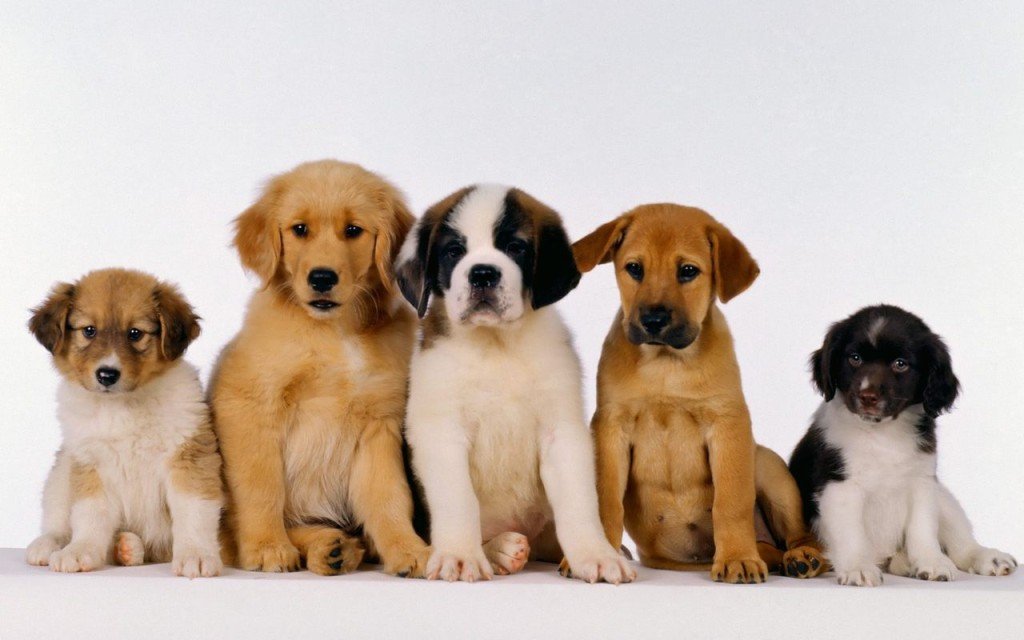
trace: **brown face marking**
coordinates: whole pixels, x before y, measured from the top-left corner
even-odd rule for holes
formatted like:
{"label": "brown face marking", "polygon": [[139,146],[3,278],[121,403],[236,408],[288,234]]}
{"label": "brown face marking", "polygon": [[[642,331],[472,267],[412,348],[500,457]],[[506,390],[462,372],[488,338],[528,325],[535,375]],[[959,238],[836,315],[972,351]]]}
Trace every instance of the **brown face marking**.
{"label": "brown face marking", "polygon": [[[173,286],[162,283],[148,274],[121,269],[108,269],[89,273],[73,285],[64,286],[37,310],[30,325],[59,321],[60,314],[53,314],[54,295],[64,295],[67,309],[59,339],[53,342],[53,355],[57,368],[65,376],[91,391],[132,391],[162,373],[199,333],[198,317]],[[117,382],[109,387],[100,384],[97,373],[101,367],[117,371]],[[52,325],[45,335],[51,336],[56,329]]]}

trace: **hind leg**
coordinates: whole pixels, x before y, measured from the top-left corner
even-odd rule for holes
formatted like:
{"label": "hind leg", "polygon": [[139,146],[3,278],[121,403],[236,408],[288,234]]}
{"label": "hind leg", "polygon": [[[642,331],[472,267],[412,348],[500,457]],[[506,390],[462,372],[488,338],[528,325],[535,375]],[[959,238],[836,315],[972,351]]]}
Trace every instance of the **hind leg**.
{"label": "hind leg", "polygon": [[314,573],[321,575],[337,575],[351,572],[357,569],[363,558],[365,550],[360,540],[339,529],[322,525],[301,525],[287,529],[288,538],[298,550],[308,569]]}
{"label": "hind leg", "polygon": [[145,560],[145,548],[142,540],[137,534],[125,531],[118,534],[115,544],[115,559],[117,563],[123,566],[135,566],[143,564]]}
{"label": "hind leg", "polygon": [[526,564],[530,551],[529,541],[526,536],[515,532],[504,532],[487,541],[483,546],[485,555],[492,565],[498,575],[507,575],[519,572]]}
{"label": "hind leg", "polygon": [[[758,504],[774,537],[785,542],[786,549],[782,554],[780,569],[786,576],[802,578],[813,577],[827,570],[827,563],[818,542],[808,530],[802,515],[802,503],[798,488],[784,461],[776,453],[765,447],[756,446],[755,481]],[[768,545],[760,542],[759,547]]]}

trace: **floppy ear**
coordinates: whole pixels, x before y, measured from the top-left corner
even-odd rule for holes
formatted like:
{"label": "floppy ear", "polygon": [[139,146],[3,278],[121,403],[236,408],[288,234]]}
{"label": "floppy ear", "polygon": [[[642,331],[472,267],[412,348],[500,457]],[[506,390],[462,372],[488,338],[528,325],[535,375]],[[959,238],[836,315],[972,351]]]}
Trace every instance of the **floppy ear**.
{"label": "floppy ear", "polygon": [[563,226],[556,216],[541,223],[535,230],[536,248],[532,292],[532,307],[536,309],[552,304],[563,298],[578,285],[581,275],[574,258],[573,250]]}
{"label": "floppy ear", "polygon": [[423,216],[407,235],[398,256],[395,268],[397,282],[404,297],[417,311],[419,317],[423,318],[427,311],[430,295],[436,285],[438,267],[433,245],[438,232],[450,212],[474,187],[470,186],[454,192],[428,209]]}
{"label": "floppy ear", "polygon": [[271,184],[257,202],[251,206],[235,219],[235,233],[234,243],[244,267],[259,276],[266,285],[273,278],[277,271],[283,252],[283,242],[280,229],[274,217],[278,190]]}
{"label": "floppy ear", "polygon": [[182,295],[174,285],[160,283],[155,288],[153,294],[159,318],[160,332],[160,352],[164,359],[172,361],[182,356],[190,343],[196,339],[200,333],[199,317],[195,314],[193,308]]}
{"label": "floppy ear", "polygon": [[934,418],[942,413],[950,410],[959,393],[960,384],[952,370],[951,361],[948,349],[940,337],[933,335],[930,339],[927,348],[929,352],[930,367],[925,376],[923,396],[923,407],[927,415]]}
{"label": "floppy ear", "polygon": [[54,353],[62,346],[66,332],[68,319],[71,309],[75,289],[73,285],[66,283],[58,283],[52,290],[48,297],[38,306],[34,308],[28,325],[38,342],[44,346],[49,352]]}
{"label": "floppy ear", "polygon": [[838,368],[842,361],[842,352],[847,334],[847,322],[843,321],[832,325],[827,333],[822,346],[812,354],[810,361],[812,370],[812,380],[826,401],[832,400],[835,395],[837,388]]}
{"label": "floppy ear", "polygon": [[578,269],[584,273],[588,272],[598,265],[608,262],[612,259],[613,250],[620,245],[631,219],[630,214],[626,214],[602,225],[586,236],[575,243],[572,247]]}
{"label": "floppy ear", "polygon": [[741,241],[734,236],[725,226],[717,222],[713,222],[709,230],[709,238],[712,250],[713,276],[718,297],[724,304],[746,290],[758,277],[760,270],[757,264]]}
{"label": "floppy ear", "polygon": [[378,230],[374,247],[374,263],[381,281],[386,291],[390,293],[394,290],[395,268],[395,261],[406,237],[414,224],[415,219],[397,193],[384,194],[384,208],[391,213],[389,218]]}

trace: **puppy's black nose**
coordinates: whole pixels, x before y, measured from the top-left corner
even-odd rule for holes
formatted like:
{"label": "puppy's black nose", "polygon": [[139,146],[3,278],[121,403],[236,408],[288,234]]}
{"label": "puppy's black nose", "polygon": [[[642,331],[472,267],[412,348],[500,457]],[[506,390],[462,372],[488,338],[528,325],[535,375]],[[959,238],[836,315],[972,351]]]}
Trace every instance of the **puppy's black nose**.
{"label": "puppy's black nose", "polygon": [[318,268],[311,271],[308,276],[308,283],[314,291],[321,293],[325,293],[329,291],[338,283],[339,279],[337,273],[332,270],[323,268]]}
{"label": "puppy's black nose", "polygon": [[665,307],[658,306],[656,307],[651,307],[643,311],[640,316],[640,323],[649,334],[653,336],[657,335],[669,324],[671,317],[671,312]]}
{"label": "puppy's black nose", "polygon": [[500,281],[501,277],[501,273],[494,265],[475,265],[470,269],[469,276],[469,281],[472,287],[481,289],[494,288]]}
{"label": "puppy's black nose", "polygon": [[108,367],[101,367],[96,372],[96,378],[99,383],[105,387],[109,387],[115,384],[120,379],[120,371],[116,369]]}

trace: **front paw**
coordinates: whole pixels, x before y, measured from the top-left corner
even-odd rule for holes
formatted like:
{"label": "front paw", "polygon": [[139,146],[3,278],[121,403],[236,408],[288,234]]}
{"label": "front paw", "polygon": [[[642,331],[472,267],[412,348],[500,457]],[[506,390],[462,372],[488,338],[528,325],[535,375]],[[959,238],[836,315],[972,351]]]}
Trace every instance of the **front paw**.
{"label": "front paw", "polygon": [[174,553],[172,561],[172,570],[175,575],[193,579],[197,577],[211,577],[220,575],[223,566],[219,551],[215,550],[202,550],[193,548]]}
{"label": "front paw", "polygon": [[60,550],[62,546],[60,542],[55,536],[45,534],[36,538],[28,547],[26,553],[26,561],[31,565],[40,566],[44,566],[48,565],[51,555]]}
{"label": "front paw", "polygon": [[82,545],[71,544],[63,549],[52,553],[48,560],[48,564],[53,571],[66,573],[85,572],[94,570],[103,566],[105,553],[102,549],[97,549]]}
{"label": "front paw", "polygon": [[460,580],[470,582],[478,580],[490,580],[493,576],[493,569],[486,557],[482,547],[478,545],[473,549],[462,551],[444,551],[437,549],[433,551],[426,567],[426,576],[428,580],[439,579],[451,582]]}
{"label": "front paw", "polygon": [[300,568],[300,553],[291,543],[287,542],[268,542],[242,546],[239,551],[239,559],[238,563],[241,568],[250,571],[275,572],[284,572],[295,571]]}
{"label": "front paw", "polygon": [[574,553],[572,557],[567,556],[560,565],[559,573],[565,577],[578,579],[592,584],[601,581],[613,584],[628,583],[636,579],[636,572],[625,557],[615,551],[611,546],[605,545],[606,548],[598,548],[586,551]]}
{"label": "front paw", "polygon": [[1014,572],[1017,566],[1017,562],[1013,556],[992,548],[981,548],[969,557],[968,561],[958,568],[972,573],[990,576],[1005,576]]}
{"label": "front paw", "polygon": [[912,576],[922,580],[947,582],[955,579],[957,570],[956,566],[951,559],[944,555],[940,554],[933,557],[920,558],[913,562]]}
{"label": "front paw", "polygon": [[840,585],[859,586],[866,586],[870,587],[879,586],[883,583],[882,571],[878,566],[871,564],[845,569],[836,568],[837,581]]}
{"label": "front paw", "polygon": [[385,573],[399,577],[420,578],[426,576],[426,568],[432,555],[432,549],[421,542],[417,538],[417,541],[407,546],[402,546],[389,551],[386,557],[382,557]]}
{"label": "front paw", "polygon": [[755,553],[751,555],[736,557],[715,558],[711,570],[711,577],[713,581],[737,584],[747,584],[762,583],[766,581],[768,572],[767,564]]}

